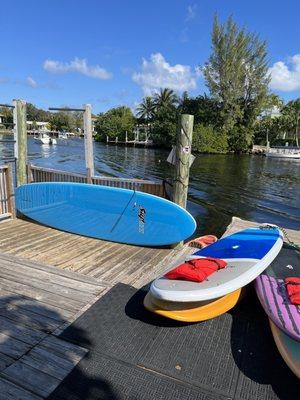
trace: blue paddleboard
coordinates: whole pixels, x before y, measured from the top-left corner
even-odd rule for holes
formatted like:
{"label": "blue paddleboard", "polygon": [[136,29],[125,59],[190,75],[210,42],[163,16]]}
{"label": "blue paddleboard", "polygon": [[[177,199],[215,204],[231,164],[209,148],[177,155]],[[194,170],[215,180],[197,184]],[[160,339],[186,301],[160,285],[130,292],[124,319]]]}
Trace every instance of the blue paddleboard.
{"label": "blue paddleboard", "polygon": [[141,192],[104,186],[73,183],[34,183],[18,187],[16,191],[16,204],[17,210],[26,216],[45,225],[65,231],[89,237],[130,244],[148,246],[162,246],[182,241],[192,235],[196,228],[196,223],[194,219],[186,210],[172,202],[159,197]]}

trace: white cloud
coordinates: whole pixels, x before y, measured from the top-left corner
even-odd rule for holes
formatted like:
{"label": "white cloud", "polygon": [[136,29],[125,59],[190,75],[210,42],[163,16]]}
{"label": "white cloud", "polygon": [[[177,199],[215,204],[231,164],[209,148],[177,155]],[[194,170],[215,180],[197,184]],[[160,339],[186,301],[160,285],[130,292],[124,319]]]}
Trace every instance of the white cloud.
{"label": "white cloud", "polygon": [[297,54],[287,60],[287,62],[281,61],[275,62],[271,68],[269,68],[269,72],[271,76],[270,88],[286,92],[300,89],[300,54]]}
{"label": "white cloud", "polygon": [[37,88],[38,85],[36,81],[30,76],[28,76],[26,80],[27,85],[28,85],[33,88]]}
{"label": "white cloud", "polygon": [[182,92],[187,90],[196,88],[199,75],[196,69],[194,70],[188,65],[177,64],[172,66],[167,62],[161,53],[156,53],[151,55],[150,60],[143,59],[141,70],[140,72],[134,72],[132,76],[133,81],[140,85],[146,95],[150,94],[161,88],[169,88],[179,92]]}
{"label": "white cloud", "polygon": [[77,72],[92,78],[101,79],[108,79],[112,77],[112,74],[103,68],[98,65],[88,65],[87,60],[83,59],[76,58],[69,62],[63,62],[49,59],[45,61],[43,66],[45,70],[51,73],[62,74],[70,72]]}
{"label": "white cloud", "polygon": [[189,5],[187,9],[187,14],[185,20],[185,22],[187,22],[194,19],[196,16],[197,5],[195,4],[191,5]]}

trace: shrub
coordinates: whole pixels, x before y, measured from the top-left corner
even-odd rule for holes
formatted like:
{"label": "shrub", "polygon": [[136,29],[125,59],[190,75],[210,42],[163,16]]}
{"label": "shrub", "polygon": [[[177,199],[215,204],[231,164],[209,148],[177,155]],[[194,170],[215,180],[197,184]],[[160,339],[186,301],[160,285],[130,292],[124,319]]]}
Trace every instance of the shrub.
{"label": "shrub", "polygon": [[205,126],[201,124],[197,124],[194,126],[193,141],[193,149],[195,152],[208,153],[225,153],[228,151],[228,147],[227,138],[226,134],[220,131],[215,130],[210,126]]}

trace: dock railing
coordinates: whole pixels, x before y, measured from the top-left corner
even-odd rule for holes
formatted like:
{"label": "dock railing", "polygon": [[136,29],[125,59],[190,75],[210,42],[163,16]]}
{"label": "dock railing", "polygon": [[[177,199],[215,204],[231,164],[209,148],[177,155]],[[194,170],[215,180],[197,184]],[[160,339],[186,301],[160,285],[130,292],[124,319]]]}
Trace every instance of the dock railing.
{"label": "dock railing", "polygon": [[[103,176],[92,176],[90,179],[92,184],[135,190],[155,195],[161,197],[166,198],[165,188],[162,182],[158,182],[139,179],[122,178]],[[28,165],[28,182],[65,182],[88,183],[88,177],[83,174],[73,173],[66,171],[51,169],[32,165]]]}
{"label": "dock railing", "polygon": [[15,218],[15,211],[14,192],[13,179],[11,166],[9,164],[5,165],[0,165],[0,222],[4,219],[11,218]]}

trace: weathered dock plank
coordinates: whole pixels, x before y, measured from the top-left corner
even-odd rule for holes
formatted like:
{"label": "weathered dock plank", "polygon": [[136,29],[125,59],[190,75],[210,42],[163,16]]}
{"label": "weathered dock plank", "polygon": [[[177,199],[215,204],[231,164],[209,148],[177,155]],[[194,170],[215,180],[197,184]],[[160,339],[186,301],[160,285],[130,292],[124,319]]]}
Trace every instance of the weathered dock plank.
{"label": "weathered dock plank", "polygon": [[11,382],[8,380],[0,377],[0,400],[42,400],[42,397],[36,395]]}
{"label": "weathered dock plank", "polygon": [[[75,319],[77,315],[96,301],[108,288],[93,278],[15,257],[8,253],[0,254],[0,399],[11,400],[40,400],[46,398],[84,356],[88,351],[80,347],[66,342],[52,335],[55,330],[61,329]],[[1,226],[1,240],[3,235],[3,226],[6,222]],[[84,331],[77,334],[84,335]]]}
{"label": "weathered dock plank", "polygon": [[42,371],[32,367],[27,364],[23,363],[22,361],[18,361],[10,366],[2,373],[2,377],[3,377],[35,394],[45,398],[57,387],[60,382],[60,380]]}
{"label": "weathered dock plank", "polygon": [[[28,262],[32,262],[50,265],[65,271],[75,271],[78,275],[92,278],[106,286],[120,282],[139,287],[147,283],[156,276],[160,271],[168,268],[170,260],[190,253],[191,249],[185,247],[180,250],[161,248],[149,248],[109,242],[91,238],[83,237],[69,233],[63,232],[24,220],[16,219],[0,225],[0,235],[4,240],[0,242],[0,252],[7,256],[13,255],[25,259],[24,263],[29,266]],[[62,291],[62,295],[76,301],[76,294],[71,290],[75,288],[62,279],[63,286],[70,288],[68,295]],[[51,278],[45,280],[49,285],[53,285]],[[93,289],[89,286],[88,293]],[[30,277],[30,272],[24,272]],[[40,289],[44,287],[41,284]]]}

